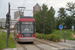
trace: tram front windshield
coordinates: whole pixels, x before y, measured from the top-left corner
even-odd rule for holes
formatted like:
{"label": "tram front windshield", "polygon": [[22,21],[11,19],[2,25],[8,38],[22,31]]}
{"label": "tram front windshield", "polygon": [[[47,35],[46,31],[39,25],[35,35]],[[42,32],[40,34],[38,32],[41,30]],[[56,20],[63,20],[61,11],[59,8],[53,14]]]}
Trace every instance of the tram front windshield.
{"label": "tram front windshield", "polygon": [[21,33],[33,33],[33,22],[22,22],[21,27]]}

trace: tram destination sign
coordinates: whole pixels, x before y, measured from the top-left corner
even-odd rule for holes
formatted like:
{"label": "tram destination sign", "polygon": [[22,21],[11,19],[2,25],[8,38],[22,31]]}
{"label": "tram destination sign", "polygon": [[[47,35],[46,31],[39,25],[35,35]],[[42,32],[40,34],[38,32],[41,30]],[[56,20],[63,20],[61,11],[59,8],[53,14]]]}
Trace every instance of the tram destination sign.
{"label": "tram destination sign", "polygon": [[32,22],[22,22],[22,24],[32,24]]}

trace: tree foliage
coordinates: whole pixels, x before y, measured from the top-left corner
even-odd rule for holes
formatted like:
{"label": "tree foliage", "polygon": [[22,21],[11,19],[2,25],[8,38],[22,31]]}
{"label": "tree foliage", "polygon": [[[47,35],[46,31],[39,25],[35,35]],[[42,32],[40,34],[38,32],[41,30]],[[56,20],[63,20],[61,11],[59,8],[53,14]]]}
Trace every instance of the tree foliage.
{"label": "tree foliage", "polygon": [[65,19],[67,15],[65,8],[61,7],[63,8],[59,8],[58,14],[59,12],[58,17],[59,17],[63,19]]}
{"label": "tree foliage", "polygon": [[53,30],[54,29],[59,29],[59,25],[62,24],[64,27],[64,25],[67,26],[68,29],[70,29],[73,24],[75,27],[75,3],[73,2],[69,2],[66,4],[66,8],[61,7],[60,9],[59,7],[58,13],[58,17],[54,17],[55,13],[55,11],[53,7],[51,6],[49,10],[47,6],[48,5],[43,4],[42,7],[42,8],[39,12],[38,10],[34,16],[36,23],[36,32],[43,33],[44,28],[45,28],[45,32],[46,34],[50,34]]}
{"label": "tree foliage", "polygon": [[[68,2],[66,5],[67,8],[61,8],[63,7],[59,8],[58,14],[59,13],[57,18],[58,18],[56,21],[57,25],[55,26],[58,27],[61,23],[63,25],[64,22],[65,24],[69,30],[73,24],[75,27],[75,3],[73,2]],[[57,27],[57,29],[58,29],[58,28]]]}
{"label": "tree foliage", "polygon": [[[36,12],[36,14],[34,16],[36,23],[36,32],[43,33],[43,29],[45,28],[45,34],[50,34],[52,32],[54,25],[54,19],[55,11],[53,7],[50,7],[49,11],[47,5],[43,4],[42,9],[40,11]],[[44,26],[44,27],[43,28],[43,26]]]}
{"label": "tree foliage", "polygon": [[74,16],[75,14],[75,3],[73,2],[69,2],[65,5],[67,6],[66,10],[69,11],[71,16]]}

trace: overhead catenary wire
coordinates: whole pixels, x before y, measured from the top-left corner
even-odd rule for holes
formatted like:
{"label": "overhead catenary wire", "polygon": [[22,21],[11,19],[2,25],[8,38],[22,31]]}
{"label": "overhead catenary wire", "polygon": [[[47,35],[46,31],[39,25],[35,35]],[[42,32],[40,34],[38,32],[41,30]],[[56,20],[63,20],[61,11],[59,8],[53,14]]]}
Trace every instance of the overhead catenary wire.
{"label": "overhead catenary wire", "polygon": [[[47,0],[42,4],[44,4],[49,0]],[[30,15],[29,13],[29,16],[33,13],[33,11]],[[41,7],[42,7],[42,6],[41,5]],[[31,9],[31,11],[32,11],[32,10]]]}
{"label": "overhead catenary wire", "polygon": [[27,1],[28,0],[24,0],[23,4],[22,5],[22,6],[26,6],[25,5]]}
{"label": "overhead catenary wire", "polygon": [[28,15],[30,16],[33,12],[32,12]]}
{"label": "overhead catenary wire", "polygon": [[[47,0],[42,4],[44,4],[49,0]],[[41,6],[42,8],[42,5]]]}
{"label": "overhead catenary wire", "polygon": [[[24,6],[25,6],[27,1],[28,0],[24,0],[23,4],[21,5]],[[34,11],[32,10],[23,10],[26,11]],[[47,0],[42,4],[44,4],[49,0]],[[10,9],[13,10],[18,10],[16,9]],[[30,14],[29,14],[30,16],[33,12]],[[42,7],[42,6],[41,5],[41,7]]]}
{"label": "overhead catenary wire", "polygon": [[45,0],[47,1],[43,3],[45,3],[49,0]]}

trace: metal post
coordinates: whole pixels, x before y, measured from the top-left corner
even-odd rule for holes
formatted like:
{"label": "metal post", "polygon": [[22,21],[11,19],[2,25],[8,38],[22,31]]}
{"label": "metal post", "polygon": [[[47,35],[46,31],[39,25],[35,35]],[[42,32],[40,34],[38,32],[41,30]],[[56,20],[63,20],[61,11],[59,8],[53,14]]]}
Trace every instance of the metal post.
{"label": "metal post", "polygon": [[66,42],[66,32],[64,27],[64,42]]}
{"label": "metal post", "polygon": [[45,27],[44,20],[44,16],[43,18],[43,32],[45,35]]}
{"label": "metal post", "polygon": [[8,48],[8,43],[9,33],[8,35],[9,29],[7,29],[7,41],[6,45]]}
{"label": "metal post", "polygon": [[72,28],[72,32],[73,34],[73,30]]}
{"label": "metal post", "polygon": [[60,42],[61,40],[61,28],[60,30]]}
{"label": "metal post", "polygon": [[[7,24],[7,41],[6,45],[8,48],[8,40],[10,32],[10,19]],[[8,14],[10,15],[10,3],[8,3],[9,8],[8,6],[9,10],[8,8]],[[10,16],[6,16],[9,17],[10,17]]]}
{"label": "metal post", "polygon": [[[10,34],[10,20],[9,22],[9,36]],[[9,15],[10,13],[10,2],[9,4]]]}

